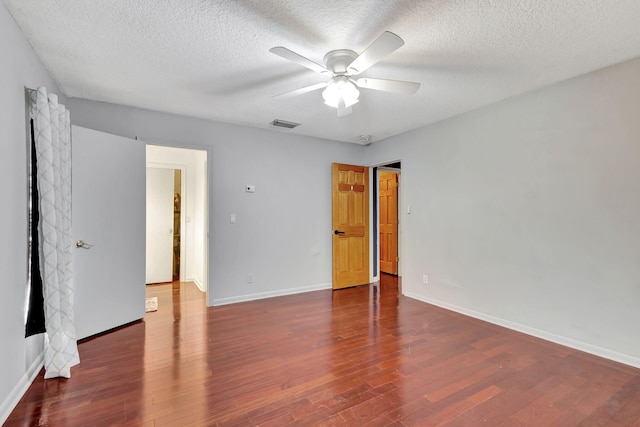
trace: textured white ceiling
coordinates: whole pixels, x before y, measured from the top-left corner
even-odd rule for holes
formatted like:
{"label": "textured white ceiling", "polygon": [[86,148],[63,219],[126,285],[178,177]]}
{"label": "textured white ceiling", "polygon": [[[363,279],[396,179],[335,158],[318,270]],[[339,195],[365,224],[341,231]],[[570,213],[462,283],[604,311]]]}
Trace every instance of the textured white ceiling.
{"label": "textured white ceiling", "polygon": [[[6,5],[65,95],[265,128],[276,118],[302,124],[291,132],[324,138],[359,143],[359,135],[370,134],[374,142],[511,96],[640,56],[640,0],[362,0],[4,0]],[[269,48],[282,45],[320,64],[325,53],[334,49],[351,49],[360,53],[386,29],[402,37],[406,44],[360,76],[421,82],[422,88],[412,96],[362,90],[359,104],[354,106],[352,115],[338,118],[335,110],[323,104],[320,90],[290,99],[273,100],[271,96],[327,80],[322,76],[270,53]]]}

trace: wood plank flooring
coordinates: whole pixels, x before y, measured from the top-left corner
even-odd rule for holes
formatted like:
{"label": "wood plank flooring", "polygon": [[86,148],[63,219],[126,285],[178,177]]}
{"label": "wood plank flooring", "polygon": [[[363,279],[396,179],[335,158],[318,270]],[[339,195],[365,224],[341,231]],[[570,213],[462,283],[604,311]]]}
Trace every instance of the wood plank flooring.
{"label": "wood plank flooring", "polygon": [[632,368],[479,321],[398,295],[396,280],[388,275],[379,286],[367,286],[336,291],[326,290],[207,309],[203,296],[191,282],[148,286],[148,296],[158,296],[159,311],[147,314],[144,320],[79,344],[81,364],[72,369],[72,379],[46,380],[40,374],[8,419],[6,426],[434,426],[640,426],[640,370]]}

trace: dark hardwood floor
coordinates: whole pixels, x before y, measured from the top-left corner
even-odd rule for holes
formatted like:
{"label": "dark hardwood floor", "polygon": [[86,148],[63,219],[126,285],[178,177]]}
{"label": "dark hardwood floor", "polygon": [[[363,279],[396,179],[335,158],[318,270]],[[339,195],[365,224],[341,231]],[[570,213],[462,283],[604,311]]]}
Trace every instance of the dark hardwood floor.
{"label": "dark hardwood floor", "polygon": [[205,307],[204,297],[191,282],[149,286],[146,292],[159,298],[159,311],[147,314],[144,320],[79,344],[81,364],[72,369],[72,379],[46,380],[40,374],[8,419],[6,426],[286,426],[363,426],[449,425],[454,426],[640,426],[640,370],[632,368],[479,321],[398,295],[395,279],[388,275],[380,286],[368,286],[335,291],[327,290],[212,308]]}

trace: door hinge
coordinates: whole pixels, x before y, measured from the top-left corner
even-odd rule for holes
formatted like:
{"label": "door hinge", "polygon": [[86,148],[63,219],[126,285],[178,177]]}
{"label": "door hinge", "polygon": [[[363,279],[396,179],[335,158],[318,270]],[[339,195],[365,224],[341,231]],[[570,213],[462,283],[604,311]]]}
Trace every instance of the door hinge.
{"label": "door hinge", "polygon": [[396,257],[396,262],[399,262],[399,257]]}

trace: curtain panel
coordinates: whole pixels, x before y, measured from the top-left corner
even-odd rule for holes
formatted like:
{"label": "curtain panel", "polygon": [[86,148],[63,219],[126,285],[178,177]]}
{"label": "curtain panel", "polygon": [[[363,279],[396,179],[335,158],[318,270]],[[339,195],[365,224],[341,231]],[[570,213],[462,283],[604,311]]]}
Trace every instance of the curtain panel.
{"label": "curtain panel", "polygon": [[30,153],[29,201],[29,280],[27,317],[25,328],[25,337],[28,337],[46,332],[44,312],[44,303],[42,279],[40,269],[38,227],[39,219],[39,207],[37,185],[37,167],[35,141],[33,119],[29,118]]}
{"label": "curtain panel", "polygon": [[33,130],[37,168],[36,181],[33,185],[37,188],[39,217],[37,223],[39,267],[42,279],[45,325],[45,378],[70,377],[70,368],[79,363],[74,320],[73,299],[71,236],[71,139],[69,111],[59,103],[56,95],[47,93],[45,87],[40,87],[31,97],[32,101],[30,111],[33,122]]}

